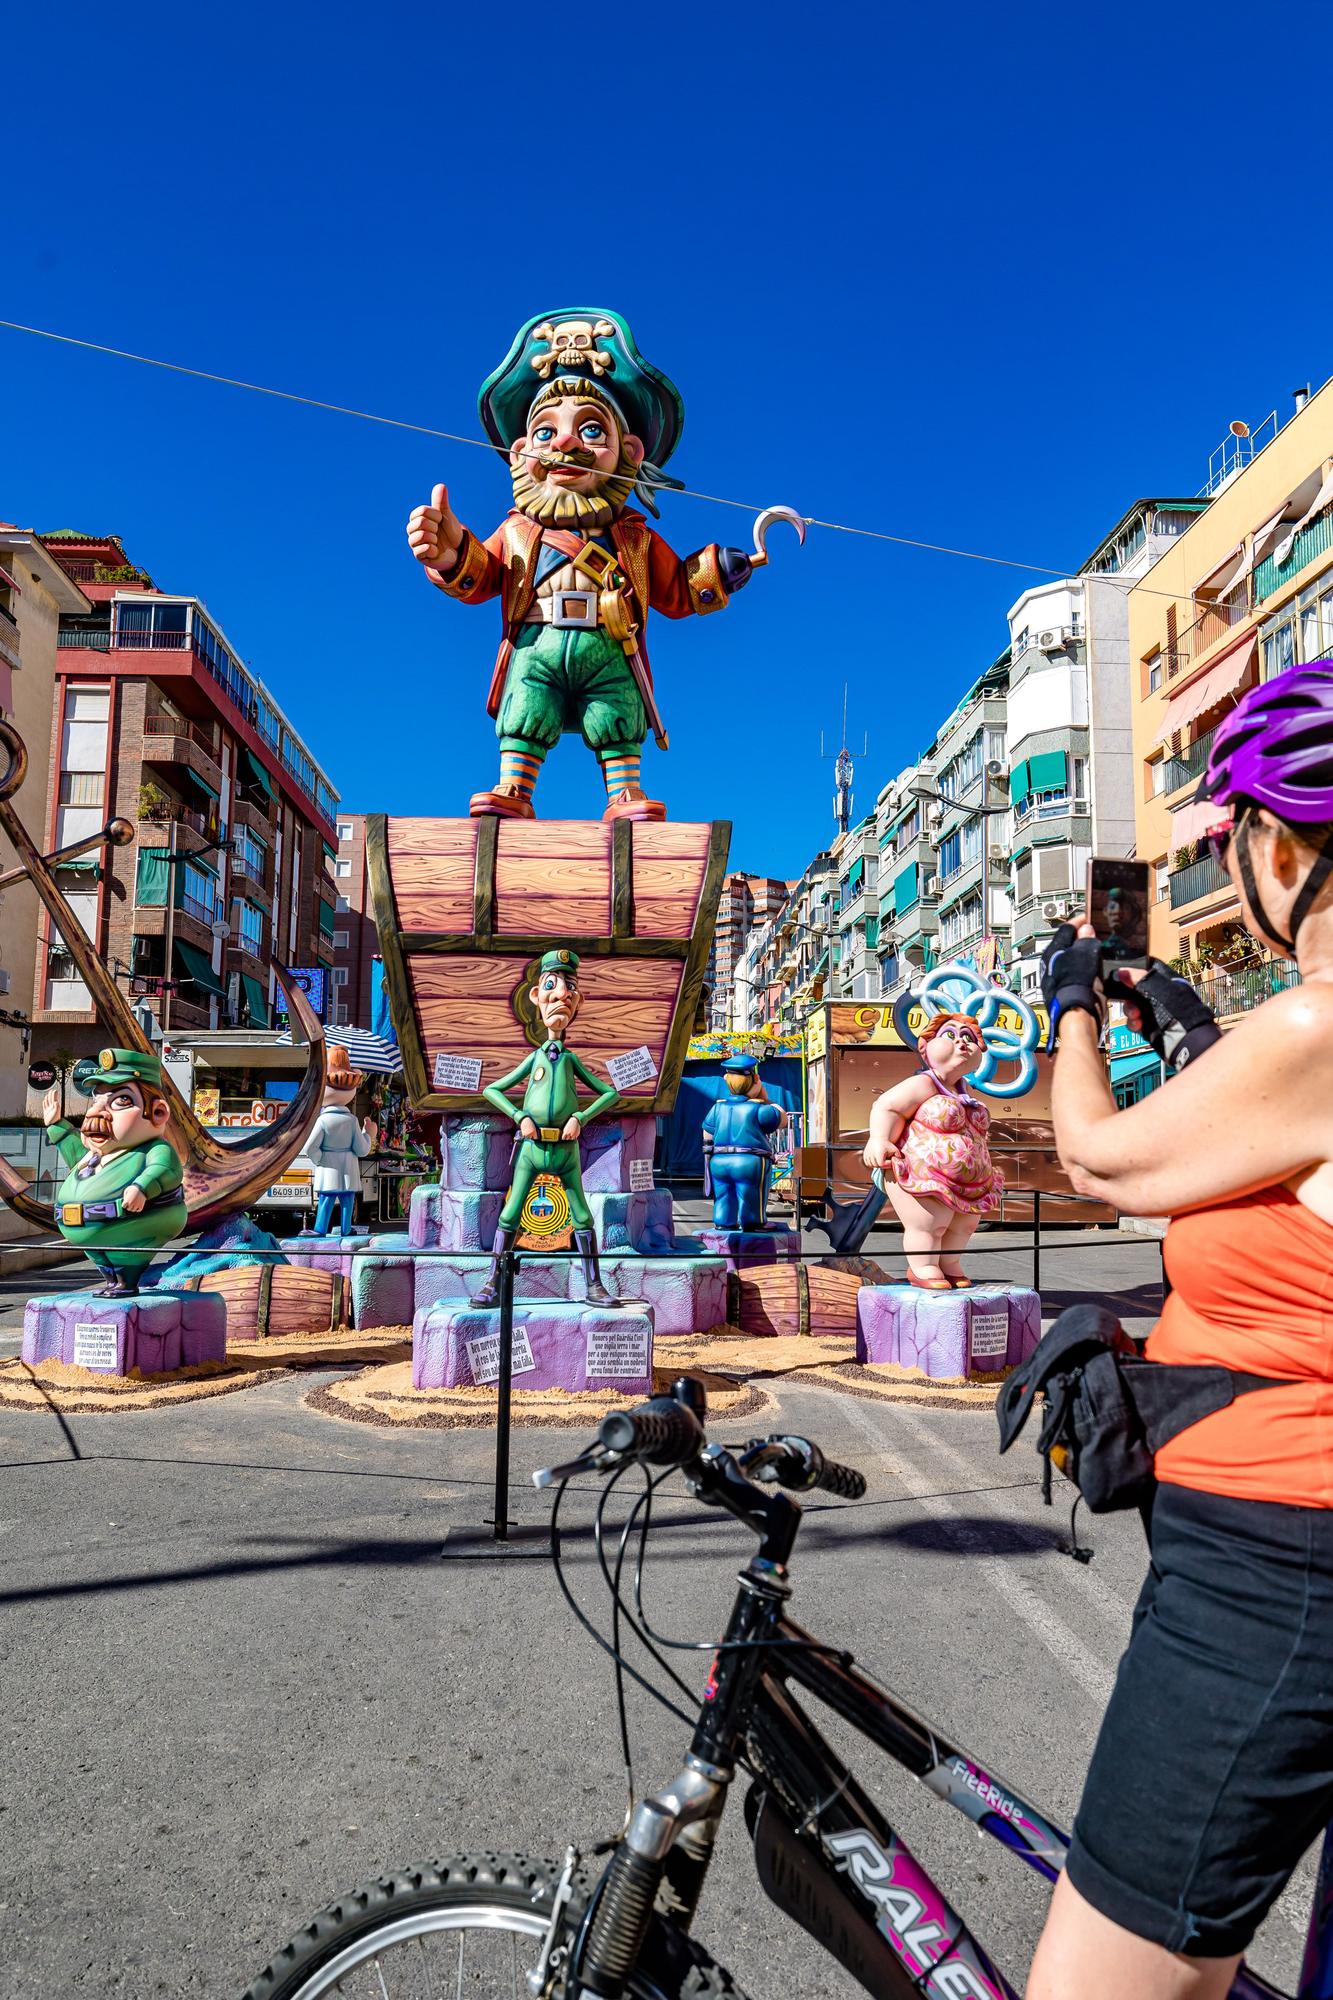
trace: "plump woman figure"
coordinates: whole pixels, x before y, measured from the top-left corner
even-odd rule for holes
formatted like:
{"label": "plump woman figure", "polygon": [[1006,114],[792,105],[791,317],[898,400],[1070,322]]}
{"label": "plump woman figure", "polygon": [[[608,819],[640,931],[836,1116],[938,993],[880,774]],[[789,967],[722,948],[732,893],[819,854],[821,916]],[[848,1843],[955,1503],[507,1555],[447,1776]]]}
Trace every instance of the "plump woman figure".
{"label": "plump woman figure", "polygon": [[[1230,874],[1250,934],[1298,964],[1303,983],[1272,997],[1220,1037],[1203,1000],[1163,965],[1115,974],[1087,927],[1062,926],[1046,955],[1044,990],[1058,1025],[1052,1111],[1059,1155],[1078,1192],[1136,1214],[1170,1216],[1164,1255],[1171,1289],[1146,1354],[1160,1363],[1216,1365],[1273,1380],[1181,1431],[1158,1451],[1149,1533],[1151,1563],[1093,1756],[1068,1857],[1029,1979],[1028,2000],[1221,2000],[1243,1952],[1333,1807],[1333,662],[1296,667],[1247,693],[1217,730],[1200,794],[1219,809],[1209,843]],[[1117,1111],[1098,1043],[1108,989],[1179,1075],[1135,1105]]]}
{"label": "plump woman figure", "polygon": [[885,1191],[903,1226],[909,1282],[919,1288],[942,1291],[970,1285],[959,1261],[982,1216],[999,1208],[1003,1193],[1003,1177],[992,1164],[987,1143],[989,1113],[966,1089],[965,1077],[980,1064],[985,1052],[981,1031],[971,1015],[939,1012],[926,1023],[917,1039],[922,1071],[880,1095],[872,1107],[864,1162],[883,1174]]}

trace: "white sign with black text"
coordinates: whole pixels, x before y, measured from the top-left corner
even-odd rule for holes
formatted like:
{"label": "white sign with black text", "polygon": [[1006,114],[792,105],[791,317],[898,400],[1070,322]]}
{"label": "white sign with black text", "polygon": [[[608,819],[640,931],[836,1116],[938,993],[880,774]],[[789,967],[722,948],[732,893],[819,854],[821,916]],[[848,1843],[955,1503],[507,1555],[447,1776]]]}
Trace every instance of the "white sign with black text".
{"label": "white sign with black text", "polygon": [[[475,1384],[481,1386],[497,1381],[500,1374],[500,1333],[477,1336],[465,1342],[469,1367]],[[514,1375],[534,1371],[536,1366],[527,1333],[521,1326],[516,1325],[513,1330],[512,1349],[512,1371]]]}
{"label": "white sign with black text", "polygon": [[480,1087],[483,1064],[481,1059],[455,1056],[441,1052],[436,1054],[433,1075],[433,1087],[438,1090],[468,1093],[475,1093]]}
{"label": "white sign with black text", "polygon": [[586,1371],[588,1379],[643,1379],[648,1375],[650,1364],[650,1324],[646,1316],[637,1315],[617,1323],[590,1327],[586,1334]]}
{"label": "white sign with black text", "polygon": [[1003,1357],[1007,1352],[1009,1329],[1008,1309],[997,1311],[972,1311],[970,1318],[971,1353],[973,1359]]}
{"label": "white sign with black text", "polygon": [[618,1092],[628,1093],[637,1086],[654,1082],[658,1075],[657,1065],[649,1048],[645,1044],[636,1049],[608,1060],[606,1066],[611,1080]]}
{"label": "white sign with black text", "polygon": [[652,1192],[655,1187],[653,1164],[651,1160],[635,1159],[630,1162],[629,1178],[630,1192]]}
{"label": "white sign with black text", "polygon": [[73,1365],[101,1372],[115,1372],[117,1364],[117,1327],[113,1321],[75,1323]]}

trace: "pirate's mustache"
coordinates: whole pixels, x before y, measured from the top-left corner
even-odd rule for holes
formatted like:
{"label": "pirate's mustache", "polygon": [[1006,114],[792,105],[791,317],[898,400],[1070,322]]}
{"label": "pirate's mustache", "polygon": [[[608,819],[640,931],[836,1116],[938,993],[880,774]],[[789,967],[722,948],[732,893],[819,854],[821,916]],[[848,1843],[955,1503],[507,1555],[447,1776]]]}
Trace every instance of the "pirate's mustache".
{"label": "pirate's mustache", "polygon": [[107,1139],[115,1135],[110,1115],[101,1111],[90,1110],[85,1115],[81,1123],[80,1131],[83,1138],[94,1141]]}
{"label": "pirate's mustache", "polygon": [[596,459],[592,452],[575,448],[567,452],[549,452],[530,455],[530,460],[546,471],[563,467],[582,470],[595,469]]}

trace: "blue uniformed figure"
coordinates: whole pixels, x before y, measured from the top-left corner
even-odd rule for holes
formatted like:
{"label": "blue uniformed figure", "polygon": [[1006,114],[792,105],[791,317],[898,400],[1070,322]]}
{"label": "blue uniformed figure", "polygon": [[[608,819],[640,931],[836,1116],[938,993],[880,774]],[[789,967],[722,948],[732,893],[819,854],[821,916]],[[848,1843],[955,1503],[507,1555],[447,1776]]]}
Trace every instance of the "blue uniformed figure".
{"label": "blue uniformed figure", "polygon": [[716,1101],[705,1116],[703,1130],[705,1193],[713,1193],[713,1227],[723,1231],[756,1231],[764,1227],[768,1176],[772,1158],[771,1136],[782,1123],[782,1113],[776,1106],[748,1095],[757,1082],[757,1057],[735,1054],[722,1065],[729,1095]]}

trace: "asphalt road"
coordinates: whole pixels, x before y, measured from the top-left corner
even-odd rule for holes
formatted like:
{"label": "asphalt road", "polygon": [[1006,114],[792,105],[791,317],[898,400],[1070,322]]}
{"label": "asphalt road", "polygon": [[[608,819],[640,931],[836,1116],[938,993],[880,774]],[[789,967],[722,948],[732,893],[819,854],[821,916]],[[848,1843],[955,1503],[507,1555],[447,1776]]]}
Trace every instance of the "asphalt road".
{"label": "asphalt road", "polygon": [[[380,1431],[326,1419],[302,1407],[310,1376],[146,1416],[0,1418],[0,1616],[5,1784],[0,1791],[0,1994],[237,1996],[273,1948],[330,1895],[388,1867],[470,1847],[510,1846],[546,1856],[614,1833],[625,1802],[609,1666],[567,1613],[547,1563],[441,1564],[437,1553],[448,1528],[488,1514],[493,1433]],[[1137,1521],[1117,1516],[1086,1526],[1096,1558],[1084,1569],[1062,1552],[1068,1512],[1043,1509],[1031,1451],[998,1458],[992,1416],[875,1403],[785,1382],[770,1427],[801,1430],[868,1474],[862,1503],[812,1502],[793,1566],[796,1617],[835,1642],[1067,1825],[1145,1563]],[[866,1745],[856,1747],[855,1770],[1013,1978],[1020,1980],[1042,1919],[1043,1885]],[[856,1989],[765,1901],[756,1883],[737,1799],[729,1813],[697,1931],[753,1995],[844,1995]],[[649,1560],[647,1595],[658,1626],[683,1637],[716,1638],[747,1546],[742,1532],[682,1498],[666,1507]],[[1078,1287],[1115,1295],[1135,1319],[1151,1309],[1157,1246],[1114,1239],[1050,1253],[1048,1304]],[[631,1706],[641,1786],[673,1774],[685,1747],[680,1724],[637,1696]],[[537,1522],[545,1505],[526,1482],[532,1467],[570,1454],[571,1433],[515,1433],[513,1511]],[[1293,1888],[1254,1953],[1261,1970],[1295,1984],[1303,1900]],[[569,1572],[584,1604],[601,1608],[586,1500],[570,1508]],[[3,1298],[0,1332],[14,1335],[16,1299]]]}

